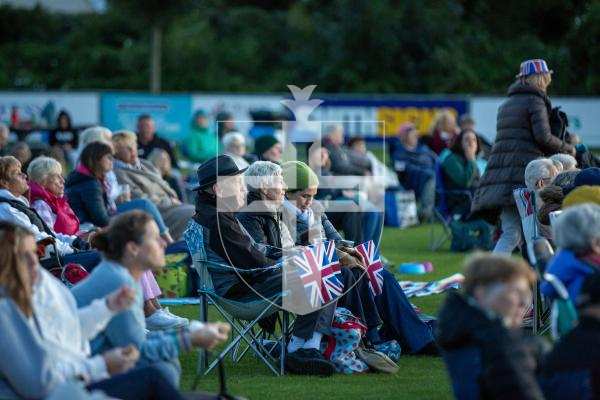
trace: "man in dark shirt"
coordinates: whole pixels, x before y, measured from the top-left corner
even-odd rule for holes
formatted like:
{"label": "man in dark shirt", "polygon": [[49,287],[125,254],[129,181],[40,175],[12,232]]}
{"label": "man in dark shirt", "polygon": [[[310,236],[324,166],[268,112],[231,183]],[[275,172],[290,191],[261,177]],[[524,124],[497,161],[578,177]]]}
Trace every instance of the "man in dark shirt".
{"label": "man in dark shirt", "polygon": [[137,127],[138,145],[138,157],[146,159],[155,148],[159,148],[167,151],[171,159],[172,168],[179,169],[173,149],[170,143],[156,135],[155,125],[151,116],[147,114],[143,114],[138,117]]}

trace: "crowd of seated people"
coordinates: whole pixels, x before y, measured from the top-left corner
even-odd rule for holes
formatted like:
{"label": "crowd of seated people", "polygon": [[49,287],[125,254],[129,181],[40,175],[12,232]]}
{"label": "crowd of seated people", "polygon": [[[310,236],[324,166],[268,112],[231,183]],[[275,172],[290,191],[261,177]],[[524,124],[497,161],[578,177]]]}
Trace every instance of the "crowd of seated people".
{"label": "crowd of seated people", "polygon": [[[224,323],[193,324],[159,305],[160,290],[152,272],[165,265],[167,247],[181,244],[192,221],[203,230],[203,243],[208,260],[241,269],[265,268],[264,272],[243,278],[235,271],[210,273],[218,295],[239,302],[250,302],[282,292],[282,271],[272,268],[307,246],[328,239],[336,242],[344,286],[352,289],[326,307],[297,313],[284,362],[288,374],[330,376],[337,368],[321,351],[321,342],[330,334],[335,307],[345,307],[366,324],[365,342],[372,346],[396,340],[408,355],[460,355],[467,348],[476,348],[482,357],[480,390],[492,397],[539,398],[548,393],[541,376],[549,379],[565,371],[563,362],[571,348],[578,348],[598,326],[598,273],[600,269],[600,206],[585,203],[600,203],[600,168],[577,169],[577,159],[564,153],[530,161],[524,170],[525,187],[536,192],[542,232],[559,250],[547,267],[566,287],[581,316],[581,322],[543,362],[547,349],[518,329],[531,302],[530,286],[536,281],[529,267],[508,258],[481,256],[466,263],[464,294],[452,293],[441,312],[436,332],[418,316],[392,272],[382,271],[382,295],[374,295],[365,276],[365,259],[348,243],[381,242],[383,215],[370,201],[378,193],[400,185],[417,193],[425,216],[435,204],[436,168],[447,191],[475,192],[480,176],[477,160],[483,146],[473,127],[458,132],[455,124],[442,112],[431,137],[441,157],[421,142],[414,124],[402,125],[393,154],[395,173],[389,182],[375,182],[372,186],[340,188],[335,179],[378,176],[388,167],[372,155],[363,139],[346,140],[341,125],[328,126],[323,142],[307,150],[307,163],[284,160],[281,139],[271,135],[256,137],[253,154],[247,151],[245,135],[231,129],[219,136],[209,128],[207,112],[196,112],[187,143],[199,144],[188,158],[201,164],[197,170],[199,185],[191,196],[183,189],[177,153],[170,143],[157,135],[151,116],[141,115],[135,132],[94,127],[84,130],[73,144],[56,144],[74,160],[70,172],[58,160],[44,155],[27,161],[27,168],[13,156],[0,156],[0,237],[0,258],[5,259],[0,275],[0,319],[9,326],[17,343],[0,343],[1,357],[20,357],[25,345],[33,361],[0,370],[0,391],[23,397],[45,397],[73,383],[83,394],[96,389],[118,398],[149,398],[158,393],[179,399],[180,354],[195,348],[210,349],[227,339],[230,327]],[[56,252],[62,264],[82,264],[91,274],[70,290],[40,266]],[[446,198],[450,213],[469,218],[471,203],[450,194]],[[570,363],[598,372],[596,364],[570,356]],[[360,205],[353,211],[329,207],[333,200]],[[554,287],[543,281],[540,290],[549,299],[556,297]],[[40,254],[36,242],[52,241]],[[549,213],[565,210],[553,223]]]}

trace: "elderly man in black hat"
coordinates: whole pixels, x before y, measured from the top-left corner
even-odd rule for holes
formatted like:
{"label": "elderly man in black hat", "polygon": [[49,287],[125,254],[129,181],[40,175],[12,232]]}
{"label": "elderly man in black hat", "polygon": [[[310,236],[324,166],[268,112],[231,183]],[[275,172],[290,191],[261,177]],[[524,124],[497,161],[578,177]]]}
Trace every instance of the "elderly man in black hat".
{"label": "elderly man in black hat", "polygon": [[[272,259],[258,246],[237,219],[236,213],[245,203],[246,190],[242,174],[246,169],[240,169],[232,158],[226,155],[221,155],[207,161],[198,168],[199,187],[195,189],[197,194],[195,221],[205,228],[204,243],[207,259],[214,262],[230,265],[240,269],[267,267],[275,265],[280,254],[274,255]],[[294,325],[293,335],[288,345],[288,352],[285,361],[287,371],[299,374],[329,376],[335,372],[335,365],[324,358],[319,349],[322,336],[329,334],[334,309],[333,304],[305,315],[298,315]],[[274,296],[282,291],[282,271],[273,269],[241,278],[237,271],[210,272],[217,293],[221,296],[240,301],[250,301]]]}

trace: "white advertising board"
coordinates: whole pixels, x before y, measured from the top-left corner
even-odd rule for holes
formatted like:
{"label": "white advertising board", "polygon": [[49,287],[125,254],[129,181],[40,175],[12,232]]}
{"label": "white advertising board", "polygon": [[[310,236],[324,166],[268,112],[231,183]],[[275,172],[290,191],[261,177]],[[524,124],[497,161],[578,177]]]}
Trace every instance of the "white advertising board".
{"label": "white advertising board", "polygon": [[21,126],[25,128],[53,126],[56,121],[56,117],[60,111],[64,110],[69,113],[74,126],[90,125],[99,124],[100,101],[99,93],[89,92],[0,92],[0,121],[10,123],[12,114],[16,112]]}
{"label": "white advertising board", "polygon": [[[568,130],[579,135],[583,143],[595,148],[600,148],[600,98],[555,97],[551,99],[554,107],[559,106],[568,114],[569,124]],[[472,97],[470,104],[470,113],[476,120],[478,132],[482,133],[485,137],[491,141],[495,140],[496,130],[496,119],[498,107],[507,99],[500,97]]]}

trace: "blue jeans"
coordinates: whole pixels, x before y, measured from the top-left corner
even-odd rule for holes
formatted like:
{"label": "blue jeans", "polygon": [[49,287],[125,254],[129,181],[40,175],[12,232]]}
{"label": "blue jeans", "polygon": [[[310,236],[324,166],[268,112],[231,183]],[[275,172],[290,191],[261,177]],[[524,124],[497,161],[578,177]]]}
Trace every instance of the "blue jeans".
{"label": "blue jeans", "polygon": [[369,202],[365,202],[365,207],[363,213],[364,241],[374,240],[373,241],[376,247],[379,247],[379,245],[381,238],[384,220],[384,213],[380,210],[373,204]]}
{"label": "blue jeans", "polygon": [[390,340],[394,339],[398,341],[403,350],[406,349],[408,353],[413,354],[419,351],[426,345],[434,340],[430,327],[423,322],[416,313],[394,275],[385,269],[382,273],[384,280],[382,294],[375,297],[377,308],[384,324],[380,332],[381,338],[385,340]]}
{"label": "blue jeans", "polygon": [[92,250],[93,251],[83,251],[62,256],[61,260],[64,266],[65,264],[72,263],[80,264],[90,273],[101,260],[101,256],[100,252]]}
{"label": "blue jeans", "polygon": [[111,397],[122,399],[183,399],[177,388],[168,380],[160,369],[153,366],[147,366],[134,369],[126,373],[117,375],[107,379],[90,384],[87,388],[89,390],[100,390]]}
{"label": "blue jeans", "polygon": [[121,213],[133,210],[140,210],[148,213],[151,215],[158,226],[161,234],[167,233],[169,230],[164,221],[157,207],[152,202],[147,199],[139,198],[117,205],[117,211]]}

